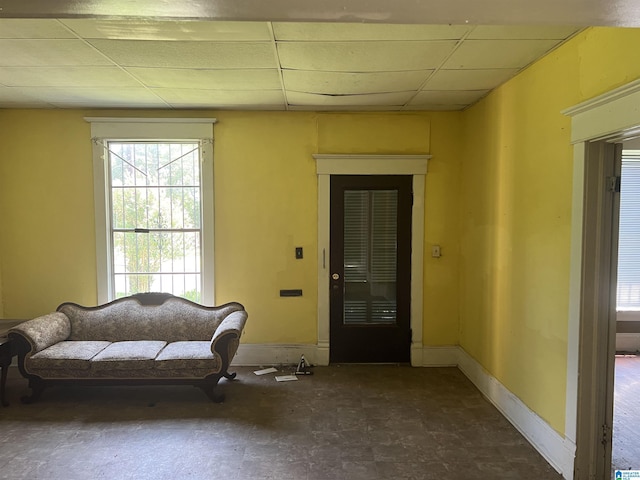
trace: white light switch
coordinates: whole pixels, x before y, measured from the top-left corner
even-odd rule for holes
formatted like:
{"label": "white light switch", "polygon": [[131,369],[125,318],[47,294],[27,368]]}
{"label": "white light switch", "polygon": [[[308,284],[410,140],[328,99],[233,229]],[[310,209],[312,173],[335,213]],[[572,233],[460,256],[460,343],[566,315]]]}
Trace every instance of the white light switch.
{"label": "white light switch", "polygon": [[441,249],[439,245],[433,245],[432,248],[432,257],[436,258],[440,258],[441,256]]}

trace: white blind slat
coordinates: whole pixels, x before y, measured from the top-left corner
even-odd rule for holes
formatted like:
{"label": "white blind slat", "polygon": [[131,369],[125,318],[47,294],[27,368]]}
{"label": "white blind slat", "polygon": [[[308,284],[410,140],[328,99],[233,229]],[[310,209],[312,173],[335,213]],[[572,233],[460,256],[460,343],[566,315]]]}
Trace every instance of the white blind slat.
{"label": "white blind slat", "polygon": [[640,151],[623,150],[621,184],[619,230],[617,305],[618,310],[640,310]]}

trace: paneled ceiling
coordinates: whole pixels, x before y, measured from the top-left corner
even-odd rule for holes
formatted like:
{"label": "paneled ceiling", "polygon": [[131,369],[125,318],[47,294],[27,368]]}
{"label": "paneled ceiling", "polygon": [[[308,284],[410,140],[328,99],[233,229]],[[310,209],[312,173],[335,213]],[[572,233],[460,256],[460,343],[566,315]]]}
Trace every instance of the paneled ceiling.
{"label": "paneled ceiling", "polygon": [[379,0],[329,0],[308,5],[304,0],[271,0],[267,10],[264,0],[192,2],[183,0],[123,2],[119,1],[27,0],[0,0],[0,108],[130,108],[303,110],[463,110],[589,24],[621,24],[633,17],[627,0],[572,0],[568,2],[511,0],[508,9],[502,1],[453,0],[445,3],[436,0],[383,2]]}

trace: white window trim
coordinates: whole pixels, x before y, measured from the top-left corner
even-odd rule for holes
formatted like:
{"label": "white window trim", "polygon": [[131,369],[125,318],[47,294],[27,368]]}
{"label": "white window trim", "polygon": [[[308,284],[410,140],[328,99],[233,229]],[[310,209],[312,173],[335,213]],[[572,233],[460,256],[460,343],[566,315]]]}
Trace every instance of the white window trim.
{"label": "white window trim", "polygon": [[214,203],[213,180],[213,126],[216,122],[216,118],[130,118],[108,117],[84,117],[91,125],[91,135],[93,147],[94,197],[96,245],[97,298],[100,305],[115,299],[112,291],[110,254],[111,250],[107,211],[109,193],[106,188],[107,168],[102,140],[194,140],[203,141],[201,190],[202,194],[202,304],[215,306],[214,264]]}
{"label": "white window trim", "polygon": [[317,363],[321,365],[329,365],[330,331],[329,287],[330,217],[330,175],[413,175],[412,239],[411,268],[411,295],[410,326],[412,330],[411,365],[422,366],[423,298],[424,206],[425,186],[428,160],[432,155],[368,155],[346,154],[314,154],[318,178],[318,338]]}

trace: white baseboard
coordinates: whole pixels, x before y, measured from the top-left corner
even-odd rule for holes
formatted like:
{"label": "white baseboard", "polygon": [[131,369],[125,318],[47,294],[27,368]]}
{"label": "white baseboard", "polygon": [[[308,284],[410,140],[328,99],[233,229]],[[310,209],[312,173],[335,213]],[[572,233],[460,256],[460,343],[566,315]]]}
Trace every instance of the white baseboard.
{"label": "white baseboard", "polygon": [[458,346],[439,346],[435,347],[422,347],[421,363],[411,363],[415,366],[432,367],[453,367],[458,366],[459,360],[459,354],[460,350]]}
{"label": "white baseboard", "polygon": [[[304,353],[306,360],[315,365],[324,366],[329,365],[329,345],[293,344],[245,344],[241,343],[231,365],[242,366],[260,366],[298,363],[300,356]],[[452,346],[425,347],[413,344],[411,348],[411,365],[419,367],[442,367],[458,365],[459,347]]]}
{"label": "white baseboard", "polygon": [[499,411],[506,417],[548,462],[552,466],[568,480],[573,479],[573,473],[575,453],[575,444],[558,433],[545,421],[529,408],[517,397],[492,376],[474,359],[460,347],[458,367]]}
{"label": "white baseboard", "polygon": [[231,365],[240,366],[265,366],[289,364],[297,364],[303,354],[308,362],[313,365],[329,365],[328,349],[321,346],[306,344],[243,344],[241,343]]}

